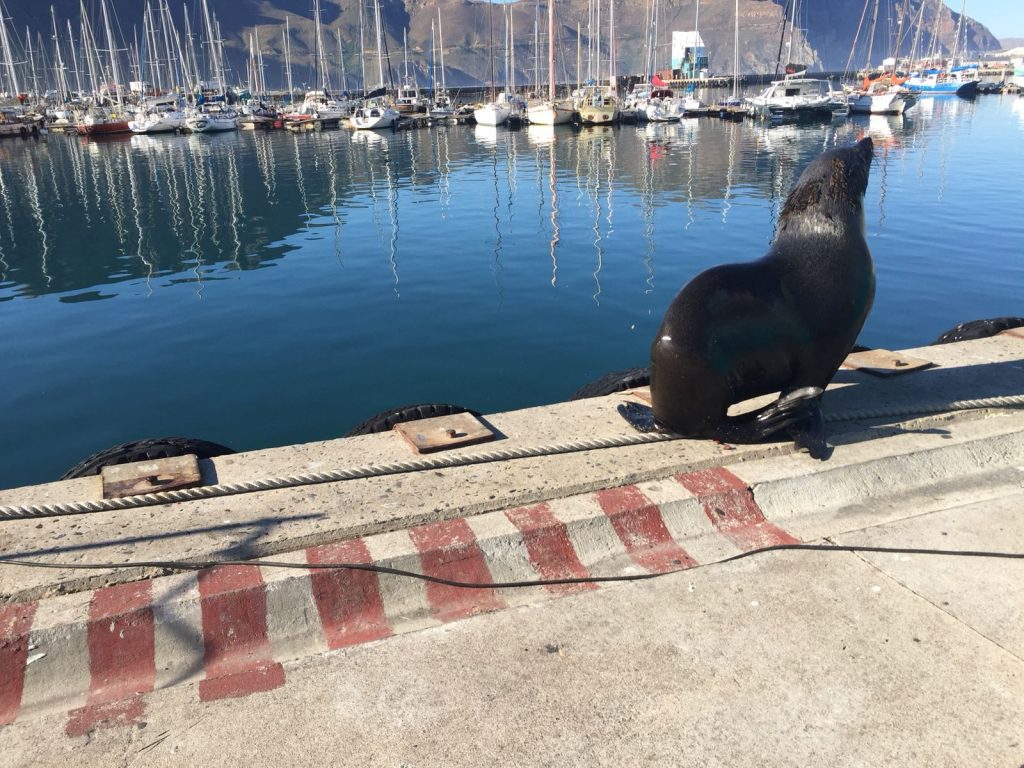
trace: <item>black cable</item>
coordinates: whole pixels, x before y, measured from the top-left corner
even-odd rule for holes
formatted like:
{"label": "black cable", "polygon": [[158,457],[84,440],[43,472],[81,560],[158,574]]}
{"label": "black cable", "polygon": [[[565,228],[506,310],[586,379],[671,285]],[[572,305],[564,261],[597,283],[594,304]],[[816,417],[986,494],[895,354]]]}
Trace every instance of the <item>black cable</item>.
{"label": "black cable", "polygon": [[[641,581],[690,570],[693,566],[679,568],[663,572],[612,576],[573,577],[505,582],[469,582],[454,580],[382,565],[355,563],[295,563],[260,560],[156,561],[145,561],[133,563],[50,563],[0,558],[0,565],[12,565],[37,568],[83,570],[103,570],[137,568],[154,568],[169,571],[189,572],[227,565],[312,570],[327,570],[346,569],[394,575],[452,587],[471,589],[499,589],[581,584]],[[746,551],[705,565],[726,563],[765,553],[781,551],[803,551],[900,554],[1010,559],[1024,560],[1024,553],[992,551],[955,550],[828,544],[780,544]]]}

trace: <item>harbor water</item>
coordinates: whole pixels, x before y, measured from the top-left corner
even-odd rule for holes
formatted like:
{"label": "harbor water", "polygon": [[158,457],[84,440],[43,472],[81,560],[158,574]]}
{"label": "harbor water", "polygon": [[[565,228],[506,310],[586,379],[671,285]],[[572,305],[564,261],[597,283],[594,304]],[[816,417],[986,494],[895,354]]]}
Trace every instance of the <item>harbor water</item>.
{"label": "harbor water", "polygon": [[1024,220],[1020,184],[1024,174],[1024,97],[926,98],[905,117],[855,117],[829,124],[772,127],[702,118],[673,123],[591,129],[531,127],[516,131],[461,125],[400,132],[250,133],[89,140],[66,136],[0,142],[0,487],[49,481],[97,449],[136,439],[176,435],[214,440],[240,451],[337,437],[374,412],[411,403],[446,401],[489,413],[567,399],[577,387],[609,371],[647,364],[650,342],[672,296],[692,275],[714,264],[758,258],[772,240],[782,201],[807,163],[821,151],[871,134],[877,151],[865,202],[867,236],[877,268],[877,296],[860,343],[891,348],[923,345],[962,320],[1024,314]]}

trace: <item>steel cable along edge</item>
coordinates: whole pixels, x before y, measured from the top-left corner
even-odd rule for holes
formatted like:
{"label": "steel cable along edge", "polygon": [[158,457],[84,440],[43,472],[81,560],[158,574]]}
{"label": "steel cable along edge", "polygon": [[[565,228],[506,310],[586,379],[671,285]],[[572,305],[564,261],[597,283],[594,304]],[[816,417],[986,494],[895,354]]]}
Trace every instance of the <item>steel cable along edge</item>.
{"label": "steel cable along edge", "polygon": [[[372,464],[322,472],[306,473],[228,484],[221,484],[110,499],[51,504],[0,507],[0,521],[53,517],[119,510],[318,484],[510,460],[620,447],[627,447],[683,439],[677,435],[669,433],[636,433],[614,437],[590,439],[543,446],[515,448],[381,464]],[[827,422],[842,422],[876,418],[905,416],[990,408],[1011,408],[1024,407],[1024,394],[908,406],[853,410],[825,415]]]}
{"label": "steel cable along edge", "polygon": [[582,440],[537,447],[524,447],[381,464],[372,464],[322,472],[305,473],[234,483],[158,492],[112,499],[49,504],[0,507],[0,521],[62,516],[128,509],[247,493],[430,470],[609,448],[633,446],[680,439],[677,435],[657,433],[637,433],[630,435]]}

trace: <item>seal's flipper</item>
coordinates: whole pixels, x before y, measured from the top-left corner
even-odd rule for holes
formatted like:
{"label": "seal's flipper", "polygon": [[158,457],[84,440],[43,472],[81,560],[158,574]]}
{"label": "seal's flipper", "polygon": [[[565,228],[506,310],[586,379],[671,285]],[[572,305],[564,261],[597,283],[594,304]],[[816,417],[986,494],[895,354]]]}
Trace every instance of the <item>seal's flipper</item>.
{"label": "seal's flipper", "polygon": [[730,417],[716,431],[716,438],[729,442],[742,443],[759,443],[787,427],[814,419],[816,413],[820,419],[819,399],[823,389],[816,387],[806,387],[787,393],[772,403],[756,411],[736,417]]}
{"label": "seal's flipper", "polygon": [[828,444],[825,436],[823,420],[820,408],[820,401],[816,400],[810,404],[812,411],[808,418],[789,427],[789,432],[794,441],[797,451],[806,452],[813,458],[824,461],[831,457],[833,448]]}
{"label": "seal's flipper", "polygon": [[635,429],[640,433],[661,432],[666,431],[655,420],[652,407],[630,401],[619,405],[617,408],[618,413]]}

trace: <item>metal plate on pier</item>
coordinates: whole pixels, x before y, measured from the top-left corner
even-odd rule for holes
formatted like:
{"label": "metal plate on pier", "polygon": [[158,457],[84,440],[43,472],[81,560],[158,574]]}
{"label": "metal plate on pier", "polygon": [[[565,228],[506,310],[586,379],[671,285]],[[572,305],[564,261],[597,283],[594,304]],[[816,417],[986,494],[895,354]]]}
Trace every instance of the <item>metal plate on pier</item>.
{"label": "metal plate on pier", "polygon": [[649,385],[625,390],[618,394],[635,397],[649,404],[652,404],[652,398]]}
{"label": "metal plate on pier", "polygon": [[165,458],[102,467],[101,472],[103,488],[103,498],[107,499],[177,489],[194,487],[202,484],[197,455],[189,454],[184,456]]}
{"label": "metal plate on pier", "polygon": [[930,361],[883,349],[873,349],[854,353],[847,356],[842,365],[843,368],[856,370],[882,377],[889,377],[921,370],[931,367],[935,364]]}
{"label": "metal plate on pier", "polygon": [[489,441],[495,439],[495,433],[470,413],[461,413],[396,424],[394,428],[412,447],[418,453],[429,453]]}

